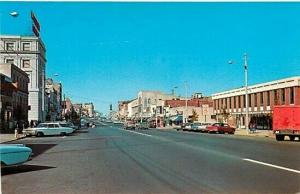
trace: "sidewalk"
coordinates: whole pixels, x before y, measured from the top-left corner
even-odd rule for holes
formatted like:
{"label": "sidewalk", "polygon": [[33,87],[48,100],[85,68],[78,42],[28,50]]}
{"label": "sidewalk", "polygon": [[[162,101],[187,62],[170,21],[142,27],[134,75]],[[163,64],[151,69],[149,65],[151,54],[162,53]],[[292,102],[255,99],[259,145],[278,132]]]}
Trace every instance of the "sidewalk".
{"label": "sidewalk", "polygon": [[236,129],[235,134],[236,135],[246,136],[259,137],[266,137],[275,138],[275,135],[274,135],[272,130],[256,130],[255,132],[251,132],[247,133],[248,132],[244,129]]}
{"label": "sidewalk", "polygon": [[[272,130],[256,130],[255,132],[247,133],[248,132],[244,129],[236,129],[235,134],[236,135],[245,136],[260,137],[264,137],[275,138],[275,135],[274,135]],[[159,127],[156,129],[163,130],[175,130],[174,126],[168,126],[164,127]]]}
{"label": "sidewalk", "polygon": [[[18,140],[15,138],[15,134],[0,134],[0,143],[4,143],[13,141]],[[20,134],[18,139],[20,139],[25,138],[25,135],[21,134]]]}

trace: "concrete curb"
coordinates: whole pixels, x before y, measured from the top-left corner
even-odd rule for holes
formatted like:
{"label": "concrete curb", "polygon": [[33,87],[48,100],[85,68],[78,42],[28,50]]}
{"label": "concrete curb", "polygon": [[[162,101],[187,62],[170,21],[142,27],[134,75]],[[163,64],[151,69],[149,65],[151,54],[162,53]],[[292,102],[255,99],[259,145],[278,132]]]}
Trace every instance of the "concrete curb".
{"label": "concrete curb", "polygon": [[10,140],[3,142],[1,142],[1,144],[8,143],[18,140],[26,138],[26,136],[22,136],[24,137],[18,137],[20,138]]}

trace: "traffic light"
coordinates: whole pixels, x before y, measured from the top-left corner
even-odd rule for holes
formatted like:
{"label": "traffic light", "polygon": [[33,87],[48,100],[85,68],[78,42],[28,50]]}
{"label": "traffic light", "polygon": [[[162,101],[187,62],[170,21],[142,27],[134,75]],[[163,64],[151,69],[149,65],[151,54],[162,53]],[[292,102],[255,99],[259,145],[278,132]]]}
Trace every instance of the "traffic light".
{"label": "traffic light", "polygon": [[112,104],[110,104],[110,111],[112,111]]}

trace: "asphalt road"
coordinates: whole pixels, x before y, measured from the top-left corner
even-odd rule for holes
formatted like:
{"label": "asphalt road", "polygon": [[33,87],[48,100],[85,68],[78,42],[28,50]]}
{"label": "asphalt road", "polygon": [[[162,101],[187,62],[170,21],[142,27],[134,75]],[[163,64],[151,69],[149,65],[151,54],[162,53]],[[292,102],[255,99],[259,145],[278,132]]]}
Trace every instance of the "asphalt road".
{"label": "asphalt road", "polygon": [[21,166],[2,169],[2,190],[3,194],[18,193],[26,194],[39,193],[51,193],[55,194],[72,193],[128,193],[132,194],[137,193],[295,193],[300,192],[300,142],[278,142],[269,138],[238,137],[240,136],[154,130],[127,131],[114,126],[108,126],[81,130],[71,136],[63,137],[57,137],[27,138],[13,143],[23,143],[32,148],[35,155],[32,160]]}

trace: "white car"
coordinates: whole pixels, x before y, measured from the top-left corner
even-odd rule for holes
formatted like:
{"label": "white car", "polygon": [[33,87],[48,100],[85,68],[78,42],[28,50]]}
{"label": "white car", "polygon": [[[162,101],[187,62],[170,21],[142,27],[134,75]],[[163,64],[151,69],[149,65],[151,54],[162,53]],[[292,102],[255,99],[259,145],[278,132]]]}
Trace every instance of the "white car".
{"label": "white car", "polygon": [[41,123],[35,128],[30,128],[23,130],[23,134],[27,136],[38,136],[38,137],[46,135],[60,135],[64,136],[73,133],[74,129],[70,127],[64,127],[58,122],[54,122],[52,123]]}

